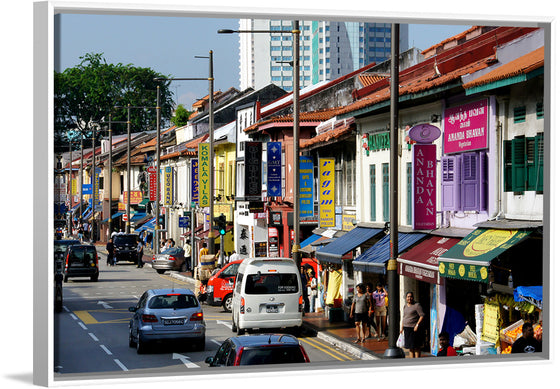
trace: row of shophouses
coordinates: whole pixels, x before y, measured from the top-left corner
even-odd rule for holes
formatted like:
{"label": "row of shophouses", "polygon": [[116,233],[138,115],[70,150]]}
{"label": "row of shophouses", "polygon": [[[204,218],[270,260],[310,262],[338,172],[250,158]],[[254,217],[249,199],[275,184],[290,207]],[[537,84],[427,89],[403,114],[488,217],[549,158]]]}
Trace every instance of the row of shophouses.
{"label": "row of shophouses", "polygon": [[[512,294],[517,286],[542,286],[547,267],[543,259],[544,163],[545,113],[544,30],[537,28],[475,26],[422,52],[414,48],[400,55],[398,138],[399,273],[402,305],[405,291],[412,291],[431,316],[430,331],[448,329],[459,316],[474,328],[474,306],[497,293]],[[372,64],[343,77],[300,90],[300,195],[293,195],[293,97],[274,85],[258,90],[216,92],[214,114],[214,215],[196,205],[198,146],[208,142],[208,98],[198,101],[187,126],[162,130],[161,187],[168,191],[161,203],[166,217],[165,234],[181,244],[191,237],[190,228],[180,227],[179,218],[192,214],[197,249],[210,230],[212,217],[225,215],[228,225],[223,245],[226,254],[236,251],[242,256],[291,256],[294,222],[300,222],[300,252],[318,261],[328,304],[348,298],[357,282],[386,283],[386,264],[389,258],[389,181],[390,63]],[[131,191],[144,190],[131,221],[133,228],[147,236],[153,231],[153,203],[148,198],[149,167],[155,165],[155,134],[139,132],[133,138]],[[113,145],[113,201],[122,203],[126,185],[126,138],[115,138]],[[109,210],[106,183],[99,193],[103,206],[99,216],[102,240],[109,214],[122,229],[122,208]],[[108,145],[105,141],[97,155],[102,177],[108,177]],[[300,215],[293,215],[293,204],[300,199]],[[71,164],[76,175],[80,160],[75,155]],[[511,312],[502,317],[504,323],[517,318]],[[335,196],[321,197],[326,186]],[[91,166],[91,152],[85,156],[86,166]],[[333,179],[329,184],[321,178],[326,174]],[[431,143],[430,151],[418,147]]]}

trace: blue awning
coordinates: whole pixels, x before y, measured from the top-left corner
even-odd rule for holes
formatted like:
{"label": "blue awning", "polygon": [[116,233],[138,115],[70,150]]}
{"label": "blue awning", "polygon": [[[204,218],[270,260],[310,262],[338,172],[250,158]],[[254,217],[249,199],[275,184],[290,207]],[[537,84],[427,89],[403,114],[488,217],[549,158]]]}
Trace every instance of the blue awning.
{"label": "blue awning", "polygon": [[83,211],[82,218],[86,218],[87,216],[85,215],[89,215],[90,211],[91,213],[91,208],[89,205],[84,212]]}
{"label": "blue awning", "polygon": [[136,222],[146,217],[146,213],[137,213],[133,215],[131,219],[131,222]]}
{"label": "blue awning", "polygon": [[520,286],[514,289],[514,300],[518,302],[527,301],[532,304],[536,306],[540,309],[542,309],[543,291],[541,286]]}
{"label": "blue awning", "polygon": [[[353,261],[353,266],[354,270],[369,272],[386,274],[385,264],[390,258],[390,234],[387,234],[374,245],[367,250]],[[399,254],[426,236],[424,233],[404,233],[398,232],[398,252]]]}
{"label": "blue awning", "polygon": [[[111,219],[115,219],[123,214],[123,212],[118,212],[114,214],[111,217]],[[101,221],[103,222],[101,223],[106,222],[110,219],[108,218],[105,219]]]}
{"label": "blue awning", "polygon": [[334,263],[341,263],[343,256],[365,242],[383,231],[383,229],[361,227],[357,227],[326,245],[316,251],[316,258],[319,260]]}
{"label": "blue awning", "polygon": [[140,227],[134,230],[137,232],[140,232],[146,230],[154,230],[156,218],[155,217],[153,218],[144,224]]}
{"label": "blue awning", "polygon": [[302,248],[314,242],[321,237],[321,235],[313,234],[312,235],[299,244],[301,248]]}

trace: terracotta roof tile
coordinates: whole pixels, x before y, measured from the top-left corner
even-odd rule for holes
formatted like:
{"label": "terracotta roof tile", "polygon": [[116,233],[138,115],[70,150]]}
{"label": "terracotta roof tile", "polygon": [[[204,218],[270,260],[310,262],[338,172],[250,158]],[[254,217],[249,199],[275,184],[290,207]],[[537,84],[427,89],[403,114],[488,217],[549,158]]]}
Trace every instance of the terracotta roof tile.
{"label": "terracotta roof tile", "polygon": [[464,88],[467,89],[486,84],[523,74],[525,74],[544,66],[544,46],[533,51],[514,60],[499,67],[476,79],[464,84]]}
{"label": "terracotta roof tile", "polygon": [[368,86],[377,83],[377,82],[387,78],[389,77],[385,75],[375,74],[362,74],[358,76],[358,78],[360,82],[363,86]]}
{"label": "terracotta roof tile", "polygon": [[315,136],[315,137],[307,139],[300,139],[300,148],[304,149],[307,148],[311,148],[316,145],[330,143],[352,133],[352,132],[356,127],[355,121],[351,120],[350,122],[331,129]]}
{"label": "terracotta roof tile", "polygon": [[[337,115],[342,108],[337,106],[336,108],[332,108],[318,111],[306,112],[301,112],[299,116],[300,122],[320,122],[328,120]],[[293,122],[293,114],[288,114],[260,121],[244,129],[245,132],[250,132],[258,130],[258,128],[264,125],[271,123],[288,123]]]}
{"label": "terracotta roof tile", "polygon": [[[206,134],[201,137],[191,140],[187,142],[183,145],[182,149],[168,154],[166,154],[160,157],[160,160],[164,160],[177,157],[184,156],[194,156],[198,155],[198,145],[207,140],[210,135]],[[192,147],[196,149],[195,151],[191,151]]]}

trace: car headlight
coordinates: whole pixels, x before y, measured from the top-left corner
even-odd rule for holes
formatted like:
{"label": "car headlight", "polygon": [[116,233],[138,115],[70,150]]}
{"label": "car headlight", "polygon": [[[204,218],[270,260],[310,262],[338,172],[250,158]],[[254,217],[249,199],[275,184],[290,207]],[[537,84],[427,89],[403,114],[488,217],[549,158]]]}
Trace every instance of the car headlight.
{"label": "car headlight", "polygon": [[213,293],[213,288],[215,288],[211,285],[207,286],[207,292],[209,293]]}

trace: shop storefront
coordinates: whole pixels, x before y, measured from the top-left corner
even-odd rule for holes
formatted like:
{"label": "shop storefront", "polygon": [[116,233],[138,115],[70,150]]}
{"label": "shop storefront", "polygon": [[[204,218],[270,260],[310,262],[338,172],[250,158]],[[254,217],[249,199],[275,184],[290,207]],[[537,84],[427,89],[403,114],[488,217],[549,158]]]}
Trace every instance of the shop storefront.
{"label": "shop storefront", "polygon": [[478,227],[439,258],[438,263],[439,275],[446,279],[445,293],[447,309],[460,315],[475,331],[477,338],[475,350],[476,354],[492,352],[508,352],[512,343],[519,336],[522,324],[527,321],[533,323],[537,329],[541,330],[541,307],[526,301],[516,301],[514,294],[517,287],[542,285],[542,237],[537,228],[484,228]]}

